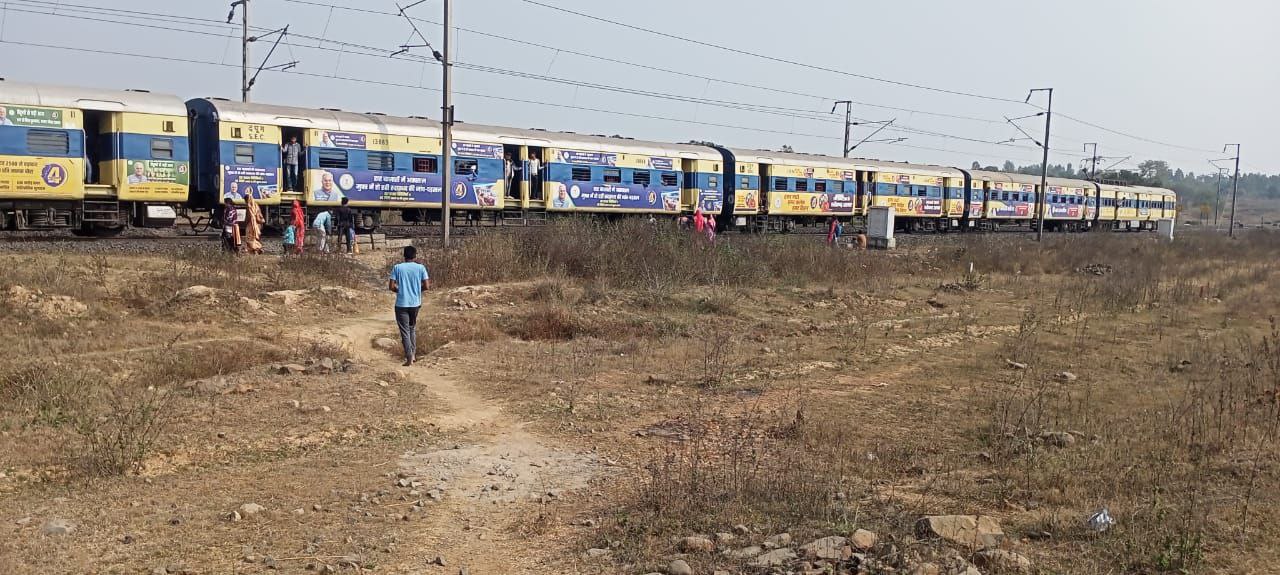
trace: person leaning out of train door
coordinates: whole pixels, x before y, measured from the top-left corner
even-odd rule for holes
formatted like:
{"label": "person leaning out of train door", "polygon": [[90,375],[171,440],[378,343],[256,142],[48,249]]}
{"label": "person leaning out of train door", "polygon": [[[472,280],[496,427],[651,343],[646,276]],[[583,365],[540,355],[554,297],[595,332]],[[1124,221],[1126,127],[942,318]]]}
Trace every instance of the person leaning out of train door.
{"label": "person leaning out of train door", "polygon": [[510,152],[506,152],[503,159],[504,177],[504,184],[506,188],[507,197],[514,199],[519,197],[515,184],[515,167]]}
{"label": "person leaning out of train door", "polygon": [[541,162],[536,152],[530,152],[528,162],[528,176],[531,187],[530,199],[541,200],[542,196],[542,191]]}
{"label": "person leaning out of train door", "polygon": [[285,191],[299,192],[298,176],[299,162],[302,150],[296,136],[291,136],[289,142],[281,146],[285,169]]}

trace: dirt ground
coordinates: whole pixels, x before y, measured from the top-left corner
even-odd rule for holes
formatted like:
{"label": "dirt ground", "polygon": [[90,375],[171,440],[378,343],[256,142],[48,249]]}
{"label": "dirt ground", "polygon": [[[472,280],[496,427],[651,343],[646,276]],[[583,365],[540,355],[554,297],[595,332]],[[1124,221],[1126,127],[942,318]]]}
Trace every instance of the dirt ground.
{"label": "dirt ground", "polygon": [[[1027,573],[1268,572],[1280,540],[1266,516],[1280,510],[1268,415],[1251,406],[1276,402],[1280,362],[1268,316],[1279,310],[1274,237],[1255,238],[1238,250],[1219,239],[1184,235],[1169,249],[1147,234],[1075,239],[1039,251],[1025,236],[922,242],[896,252],[849,255],[869,273],[840,280],[636,287],[555,272],[493,282],[441,281],[422,312],[420,363],[400,367],[390,294],[380,285],[392,256],[367,253],[354,263],[323,258],[228,260],[201,253],[130,255],[23,252],[0,255],[3,315],[12,329],[0,360],[7,374],[0,403],[0,574],[443,573],[673,573],[672,560],[686,561],[695,573],[801,571],[807,566],[756,567],[722,552],[787,531],[799,543],[864,527],[880,535],[881,572],[914,572],[939,546],[923,546],[912,526],[922,515],[965,514],[995,517],[1009,536],[1004,547],[1030,559]],[[123,469],[107,473],[90,439],[105,437],[109,445],[144,446]],[[682,548],[681,537],[735,532],[738,542],[705,554]],[[1117,522],[1106,534],[1087,531],[1084,519],[1105,506]],[[1190,419],[1211,398],[1233,405]],[[160,406],[140,415],[111,398]],[[1211,386],[1231,375],[1243,383],[1231,393]],[[1188,440],[1178,431],[1193,427],[1205,432]],[[827,572],[858,571],[836,561]]]}

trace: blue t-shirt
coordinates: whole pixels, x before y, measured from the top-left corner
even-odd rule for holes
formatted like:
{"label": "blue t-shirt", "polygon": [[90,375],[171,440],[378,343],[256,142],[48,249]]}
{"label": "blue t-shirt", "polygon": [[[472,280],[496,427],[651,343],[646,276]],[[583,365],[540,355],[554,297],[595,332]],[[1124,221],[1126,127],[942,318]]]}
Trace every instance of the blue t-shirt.
{"label": "blue t-shirt", "polygon": [[286,227],[284,233],[282,243],[286,245],[292,245],[296,243],[296,232],[294,226],[291,225]]}
{"label": "blue t-shirt", "polygon": [[426,267],[416,262],[402,262],[394,266],[391,272],[390,279],[395,281],[398,287],[395,305],[397,307],[420,307],[422,303],[422,284],[429,276]]}

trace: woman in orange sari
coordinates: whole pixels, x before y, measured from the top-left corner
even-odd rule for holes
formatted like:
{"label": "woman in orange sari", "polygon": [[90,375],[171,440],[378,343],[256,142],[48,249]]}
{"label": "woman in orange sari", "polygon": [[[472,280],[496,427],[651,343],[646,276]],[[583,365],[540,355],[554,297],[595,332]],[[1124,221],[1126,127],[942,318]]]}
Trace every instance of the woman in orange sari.
{"label": "woman in orange sari", "polygon": [[296,253],[301,255],[304,251],[305,240],[305,214],[298,200],[293,200],[292,207],[292,224],[295,228],[296,238]]}
{"label": "woman in orange sari", "polygon": [[245,252],[251,254],[260,254],[264,252],[261,241],[262,226],[266,221],[253,195],[253,191],[250,187],[244,194],[246,209],[246,216],[244,242]]}

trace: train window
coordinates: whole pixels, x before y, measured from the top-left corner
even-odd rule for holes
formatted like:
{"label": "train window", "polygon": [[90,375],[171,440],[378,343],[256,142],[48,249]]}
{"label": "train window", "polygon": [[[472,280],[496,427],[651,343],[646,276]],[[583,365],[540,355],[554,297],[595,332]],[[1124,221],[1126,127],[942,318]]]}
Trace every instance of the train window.
{"label": "train window", "polygon": [[234,149],[235,163],[243,165],[253,165],[255,162],[253,145],[249,144],[236,144]]}
{"label": "train window", "polygon": [[816,192],[821,192],[825,193],[827,190],[827,186],[826,181],[822,180],[815,181],[814,190]]}
{"label": "train window", "polygon": [[466,175],[468,176],[478,174],[478,162],[473,159],[456,159],[454,162],[454,174],[459,175]]}
{"label": "train window", "polygon": [[773,191],[787,191],[788,183],[786,178],[775,177],[773,180]]}
{"label": "train window", "polygon": [[588,167],[573,167],[571,171],[571,180],[585,182],[591,181],[591,169]]}
{"label": "train window", "polygon": [[28,152],[37,155],[65,155],[69,153],[69,146],[70,142],[68,132],[53,130],[30,129],[26,136]]}
{"label": "train window", "polygon": [[173,159],[173,140],[166,138],[152,138],[150,143],[152,159],[158,159],[169,160]]}
{"label": "train window", "polygon": [[924,186],[917,187],[916,195],[919,197],[926,197],[928,194],[928,187]]}
{"label": "train window", "polygon": [[348,158],[347,151],[343,149],[329,148],[318,148],[318,161],[319,167],[323,168],[348,169]]}
{"label": "train window", "polygon": [[373,171],[382,171],[387,172],[394,171],[395,166],[394,156],[391,152],[369,151],[367,154],[367,169]]}
{"label": "train window", "polygon": [[808,180],[803,178],[797,178],[795,186],[795,191],[808,191]]}
{"label": "train window", "polygon": [[438,169],[438,162],[437,158],[431,157],[413,157],[413,171],[423,173],[437,173]]}
{"label": "train window", "polygon": [[651,173],[646,170],[635,170],[632,175],[632,183],[639,185],[648,186],[651,181]]}
{"label": "train window", "polygon": [[839,194],[844,192],[844,181],[833,181],[829,190],[830,192]]}
{"label": "train window", "polygon": [[660,182],[663,187],[672,187],[678,185],[678,175],[674,172],[663,172],[660,176]]}
{"label": "train window", "polygon": [[750,186],[750,181],[749,177],[743,177],[741,180],[740,185],[739,187],[743,189],[748,189]]}
{"label": "train window", "polygon": [[713,189],[718,188],[718,176],[713,175],[708,178],[708,188]]}
{"label": "train window", "polygon": [[621,183],[622,179],[621,174],[621,170],[617,169],[604,169],[603,181],[607,183]]}
{"label": "train window", "polygon": [[173,133],[176,131],[174,125],[174,121],[170,120],[165,120],[162,125],[162,131],[166,133]]}
{"label": "train window", "polygon": [[231,138],[242,138],[242,128],[238,127],[233,127],[231,130]]}

